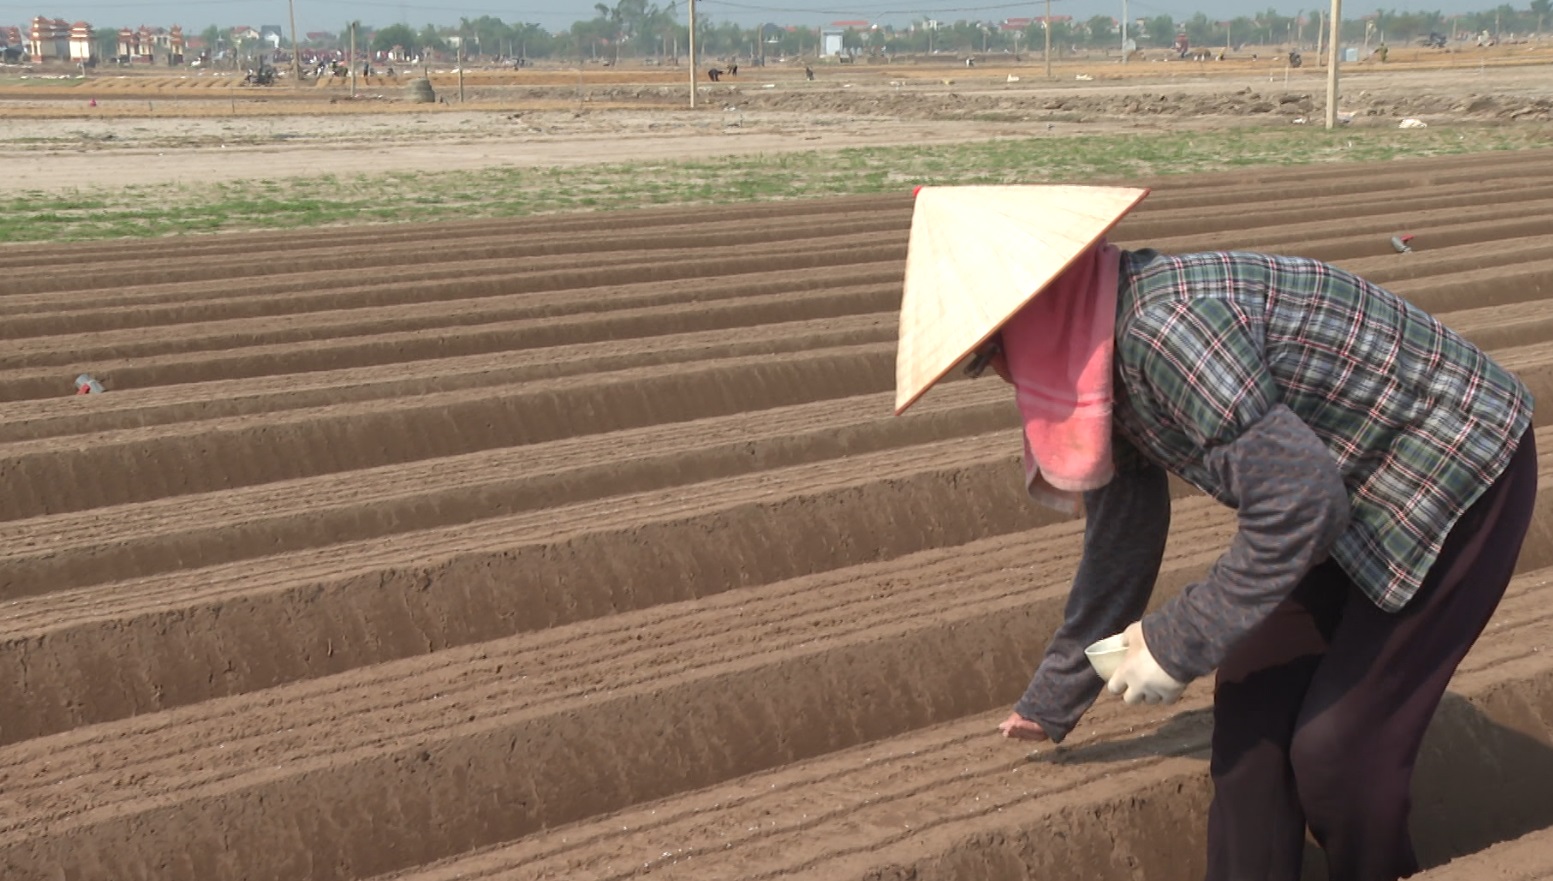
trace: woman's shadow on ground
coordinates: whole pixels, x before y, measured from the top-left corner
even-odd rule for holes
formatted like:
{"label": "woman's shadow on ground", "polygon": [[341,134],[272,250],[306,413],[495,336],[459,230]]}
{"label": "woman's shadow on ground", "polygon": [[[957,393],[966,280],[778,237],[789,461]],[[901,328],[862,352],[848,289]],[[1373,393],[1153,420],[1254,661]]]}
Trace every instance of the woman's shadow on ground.
{"label": "woman's shadow on ground", "polygon": [[[1411,828],[1418,856],[1425,870],[1553,824],[1553,719],[1544,720],[1535,702],[1544,683],[1537,682],[1489,695],[1485,701],[1494,708],[1492,718],[1470,700],[1447,692],[1426,736],[1414,779]],[[1096,742],[1045,754],[1041,760],[1064,764],[1119,762],[1155,756],[1207,757],[1212,711],[1203,709],[1178,714],[1150,733],[1140,737]],[[1326,881],[1325,857],[1313,844],[1307,847],[1303,881]]]}

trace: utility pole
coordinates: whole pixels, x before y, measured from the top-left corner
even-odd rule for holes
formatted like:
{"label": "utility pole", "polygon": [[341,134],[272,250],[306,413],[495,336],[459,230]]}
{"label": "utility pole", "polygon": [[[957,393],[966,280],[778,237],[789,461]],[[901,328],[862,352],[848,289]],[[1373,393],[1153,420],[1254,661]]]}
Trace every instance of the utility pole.
{"label": "utility pole", "polygon": [[294,6],[294,0],[288,0],[292,45],[293,89],[301,89],[301,84],[300,42],[297,33]]}
{"label": "utility pole", "polygon": [[1339,47],[1341,22],[1341,0],[1331,0],[1329,48],[1329,61],[1327,91],[1326,126],[1328,130],[1336,129],[1337,123]]}
{"label": "utility pole", "polygon": [[1128,0],[1123,0],[1122,5],[1121,38],[1122,60],[1122,64],[1126,64],[1128,60],[1128,51],[1127,47],[1128,39],[1128,23],[1129,19],[1128,4]]}
{"label": "utility pole", "polygon": [[1045,18],[1043,22],[1043,29],[1045,33],[1044,59],[1045,63],[1045,75],[1048,80],[1052,78],[1051,44],[1052,40],[1051,0],[1045,0]]}
{"label": "utility pole", "polygon": [[355,62],[356,58],[356,37],[358,22],[353,20],[350,24],[350,54],[346,64],[349,73],[350,95],[353,99],[357,93]]}
{"label": "utility pole", "polygon": [[688,43],[690,78],[690,106],[692,110],[696,107],[697,69],[696,40],[696,25],[695,0],[688,0],[688,18],[689,22]]}

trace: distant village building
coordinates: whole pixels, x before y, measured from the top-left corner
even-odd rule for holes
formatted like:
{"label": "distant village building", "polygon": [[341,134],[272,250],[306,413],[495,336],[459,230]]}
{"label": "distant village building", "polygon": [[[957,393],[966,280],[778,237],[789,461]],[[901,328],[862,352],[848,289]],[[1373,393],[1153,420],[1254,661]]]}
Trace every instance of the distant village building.
{"label": "distant village building", "polygon": [[20,61],[29,51],[20,28],[12,26],[0,27],[0,61],[7,63],[15,63]]}
{"label": "distant village building", "polygon": [[1066,15],[1052,15],[1049,20],[1044,16],[1007,18],[998,25],[1000,31],[1014,33],[1016,37],[1016,48],[1018,35],[1026,33],[1033,27],[1038,27],[1038,33],[1044,33],[1049,25],[1072,23],[1072,16]]}
{"label": "distant village building", "polygon": [[127,27],[119,29],[117,44],[117,55],[121,62],[130,63],[151,63],[154,59],[154,48],[150,39],[149,30],[145,25],[136,31]]}
{"label": "distant village building", "polygon": [[836,27],[821,28],[821,55],[825,57],[843,57],[845,31]]}
{"label": "distant village building", "polygon": [[[1037,16],[1033,17],[1020,17],[1004,19],[999,28],[1005,30],[1025,30],[1037,24],[1044,30],[1048,21],[1045,16]],[[1073,19],[1071,15],[1054,15],[1049,18],[1051,23],[1056,24],[1071,23]]]}
{"label": "distant village building", "polygon": [[188,47],[181,26],[175,25],[170,28],[142,26],[137,29],[122,28],[118,33],[118,57],[122,63],[154,65],[159,58],[168,66],[182,65]]}
{"label": "distant village building", "polygon": [[27,61],[34,63],[64,63],[93,66],[101,62],[101,52],[112,52],[120,63],[183,65],[189,42],[179,24],[168,28],[141,25],[138,29],[123,28],[117,31],[115,42],[99,44],[97,30],[87,21],[70,22],[40,16],[33,19],[25,32],[16,27],[0,27],[0,61],[11,63]]}
{"label": "distant village building", "polygon": [[276,49],[280,48],[283,41],[283,31],[280,25],[262,25],[259,30],[259,39],[266,44],[271,49]]}
{"label": "distant village building", "polygon": [[69,58],[71,62],[93,64],[96,60],[96,49],[93,28],[88,22],[78,21],[71,25],[68,39],[69,45]]}
{"label": "distant village building", "polygon": [[43,63],[68,61],[70,57],[70,40],[71,24],[61,19],[50,19],[40,16],[33,19],[29,34],[28,54],[33,62]]}

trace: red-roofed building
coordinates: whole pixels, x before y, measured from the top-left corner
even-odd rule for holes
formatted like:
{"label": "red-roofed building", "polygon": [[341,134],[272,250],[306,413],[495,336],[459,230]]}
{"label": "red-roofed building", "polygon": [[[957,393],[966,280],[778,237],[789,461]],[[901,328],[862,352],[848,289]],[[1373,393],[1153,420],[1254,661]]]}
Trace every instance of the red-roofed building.
{"label": "red-roofed building", "polygon": [[181,65],[188,48],[188,42],[180,25],[175,25],[170,29],[143,25],[137,29],[122,28],[118,33],[118,54],[121,59],[143,64],[154,64],[160,54],[169,65]]}
{"label": "red-roofed building", "polygon": [[[1022,32],[1033,26],[1045,27],[1046,19],[1044,15],[1034,17],[1005,19],[999,26],[999,30],[1007,32],[1017,31]],[[1052,15],[1049,20],[1055,25],[1072,21],[1072,16],[1064,15]]]}
{"label": "red-roofed building", "polygon": [[27,46],[20,28],[12,26],[0,27],[0,62],[11,63],[19,62],[27,53]]}
{"label": "red-roofed building", "polygon": [[33,19],[29,32],[28,53],[33,62],[68,61],[70,56],[70,37],[71,25],[62,19],[50,19],[40,16]]}
{"label": "red-roofed building", "polygon": [[94,33],[92,26],[84,21],[77,21],[71,25],[68,38],[69,48],[69,58],[74,63],[96,62],[96,47],[93,39]]}
{"label": "red-roofed building", "polygon": [[117,43],[117,53],[120,59],[147,64],[154,62],[154,45],[150,29],[143,25],[137,31],[127,27],[119,29]]}

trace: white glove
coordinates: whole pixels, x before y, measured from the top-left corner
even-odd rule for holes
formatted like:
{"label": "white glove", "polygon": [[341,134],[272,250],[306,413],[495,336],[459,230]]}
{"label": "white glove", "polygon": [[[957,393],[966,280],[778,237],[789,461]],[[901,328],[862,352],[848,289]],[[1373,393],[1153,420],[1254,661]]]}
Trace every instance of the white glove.
{"label": "white glove", "polygon": [[1109,692],[1121,695],[1126,703],[1170,704],[1178,700],[1186,685],[1174,679],[1160,667],[1147,647],[1140,622],[1134,622],[1125,629],[1122,642],[1128,649],[1121,664],[1108,682]]}

